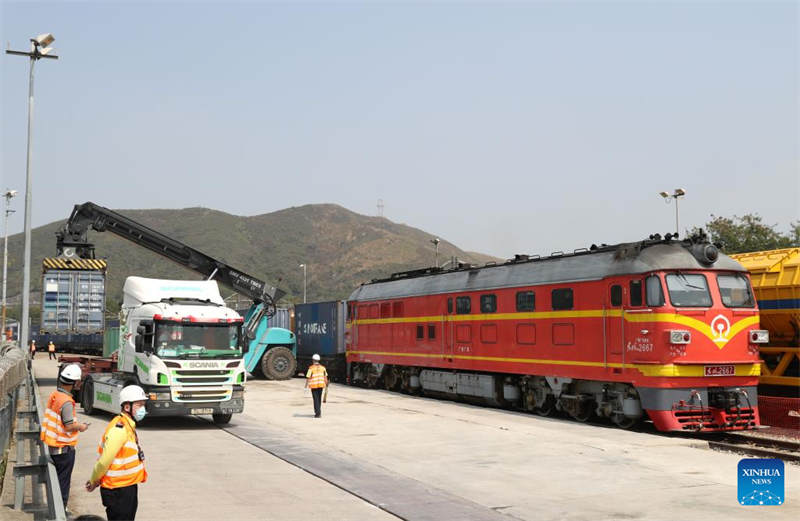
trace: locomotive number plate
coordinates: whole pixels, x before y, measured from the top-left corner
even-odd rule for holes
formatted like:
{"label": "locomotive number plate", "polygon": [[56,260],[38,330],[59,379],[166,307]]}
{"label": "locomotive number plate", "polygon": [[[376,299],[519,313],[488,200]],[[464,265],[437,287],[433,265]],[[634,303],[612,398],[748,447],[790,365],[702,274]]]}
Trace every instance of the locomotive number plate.
{"label": "locomotive number plate", "polygon": [[708,365],[704,367],[704,376],[735,376],[735,365]]}
{"label": "locomotive number plate", "polygon": [[190,414],[194,415],[203,414],[212,414],[214,409],[210,408],[196,408],[190,410]]}

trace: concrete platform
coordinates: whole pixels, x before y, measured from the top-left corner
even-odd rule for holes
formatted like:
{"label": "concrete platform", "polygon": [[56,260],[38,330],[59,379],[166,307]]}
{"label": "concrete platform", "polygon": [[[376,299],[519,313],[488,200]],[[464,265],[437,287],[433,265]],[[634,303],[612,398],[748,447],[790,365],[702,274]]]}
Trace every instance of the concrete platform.
{"label": "concrete platform", "polygon": [[[738,455],[708,450],[706,442],[681,435],[623,431],[618,429],[398,394],[333,385],[321,419],[314,419],[310,397],[302,391],[303,380],[272,382],[252,379],[247,385],[245,414],[237,415],[223,431],[204,418],[147,419],[139,429],[151,479],[141,487],[139,519],[336,519],[509,519],[542,520],[630,519],[667,520],[792,519],[800,517],[800,466],[786,465],[787,501],[780,507],[742,507],[736,501]],[[104,514],[98,493],[88,494],[82,488],[94,462],[97,443],[110,415],[93,416],[90,431],[81,435],[69,508],[76,512]],[[35,364],[44,395],[52,389],[56,363],[36,359]]]}
{"label": "concrete platform", "polygon": [[[138,429],[150,479],[139,487],[139,507],[137,521],[157,520],[194,521],[199,519],[222,520],[291,520],[306,521],[320,518],[342,520],[390,520],[396,518],[355,496],[223,431],[204,419],[194,417],[148,420]],[[102,412],[88,418],[78,406],[79,420],[91,422],[90,429],[80,435],[68,507],[77,515],[88,514],[105,515],[98,489],[90,494],[82,486],[90,475],[97,457],[96,450],[104,429],[113,416]],[[33,361],[41,392],[45,399],[55,387],[56,363],[39,356]]]}

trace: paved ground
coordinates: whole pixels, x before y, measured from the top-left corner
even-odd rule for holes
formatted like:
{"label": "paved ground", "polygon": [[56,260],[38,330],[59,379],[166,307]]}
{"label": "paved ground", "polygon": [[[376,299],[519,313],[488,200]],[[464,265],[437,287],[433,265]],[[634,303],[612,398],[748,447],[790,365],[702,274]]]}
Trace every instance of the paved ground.
{"label": "paved ground", "polygon": [[[333,385],[321,419],[314,419],[310,397],[303,394],[302,381],[272,382],[248,381],[245,414],[236,416],[225,431],[200,418],[181,418],[146,421],[140,431],[151,479],[140,488],[140,519],[332,519],[394,519],[387,511],[406,519],[457,519],[592,520],[615,519],[679,520],[714,519],[800,519],[800,466],[787,465],[787,503],[779,507],[740,507],[736,501],[737,464],[741,456],[708,450],[705,443],[690,438],[621,430],[456,403]],[[81,487],[94,463],[96,444],[110,415],[97,415],[89,431],[81,436],[70,505],[75,512],[104,514],[98,493],[88,494]],[[37,359],[35,365],[43,394],[50,392],[56,364]]]}
{"label": "paved ground", "polygon": [[[154,520],[195,521],[199,519],[218,520],[301,520],[320,519],[361,521],[397,519],[378,508],[258,448],[235,437],[201,418],[186,417],[145,422],[138,430],[150,479],[140,487],[138,521]],[[92,422],[89,430],[80,435],[73,475],[69,508],[77,514],[95,514],[105,516],[98,489],[88,494],[82,486],[90,476],[96,457],[97,444],[112,415],[101,412],[91,417],[85,416],[79,406],[79,419]],[[54,388],[57,363],[45,359],[40,355],[33,361],[41,393],[46,398]],[[320,507],[325,513],[320,518]]]}

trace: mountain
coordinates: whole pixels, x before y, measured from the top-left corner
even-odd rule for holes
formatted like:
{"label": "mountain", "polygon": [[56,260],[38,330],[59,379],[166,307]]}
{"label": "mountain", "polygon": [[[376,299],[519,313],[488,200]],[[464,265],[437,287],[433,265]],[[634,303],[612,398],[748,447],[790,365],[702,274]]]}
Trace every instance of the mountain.
{"label": "mountain", "polygon": [[[291,208],[252,217],[243,217],[205,208],[134,210],[115,210],[121,214],[280,288],[288,293],[282,304],[303,301],[303,263],[307,264],[307,298],[309,302],[345,298],[361,283],[396,272],[434,265],[434,235],[384,218],[360,215],[335,204],[315,204]],[[114,309],[118,307],[125,278],[132,275],[156,278],[181,279],[200,279],[199,275],[145,249],[107,232],[101,233],[89,231],[89,240],[95,244],[97,257],[108,260],[107,307]],[[60,220],[32,230],[32,303],[40,300],[42,258],[56,255],[55,231],[64,224]],[[18,302],[22,284],[23,233],[9,237],[9,268],[8,295],[18,297],[11,302]],[[499,259],[478,253],[464,251],[442,239],[439,245],[440,265],[454,255],[462,262],[481,264]],[[222,288],[224,296],[232,292],[226,288]]]}

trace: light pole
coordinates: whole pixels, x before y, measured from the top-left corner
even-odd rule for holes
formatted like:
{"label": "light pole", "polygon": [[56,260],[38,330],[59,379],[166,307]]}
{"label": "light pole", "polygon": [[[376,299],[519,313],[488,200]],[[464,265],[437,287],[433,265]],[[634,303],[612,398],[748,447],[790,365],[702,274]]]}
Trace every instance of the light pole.
{"label": "light pole", "polygon": [[31,175],[31,155],[34,93],[34,63],[41,58],[58,59],[57,55],[51,54],[53,50],[49,45],[55,40],[51,33],[46,33],[31,39],[31,52],[6,50],[7,54],[26,56],[30,58],[27,139],[26,186],[24,216],[24,232],[25,236],[24,247],[23,283],[22,298],[22,315],[20,323],[19,345],[26,350],[29,337],[29,327],[30,303],[29,299],[30,287],[31,226],[31,192],[32,188]]}
{"label": "light pole", "polygon": [[299,267],[303,268],[303,303],[306,303],[306,281],[307,265],[304,263],[299,265]]}
{"label": "light pole", "polygon": [[439,267],[438,263],[439,247],[440,240],[437,236],[437,238],[432,239],[429,241],[435,245],[435,267],[437,268]]}
{"label": "light pole", "polygon": [[666,203],[668,204],[671,202],[671,198],[675,200],[676,220],[676,236],[679,235],[679,225],[678,202],[678,198],[686,195],[686,190],[679,188],[675,189],[673,195],[663,191],[658,194],[664,198]]}
{"label": "light pole", "polygon": [[2,320],[0,328],[0,340],[5,335],[6,327],[6,318],[7,302],[6,298],[7,290],[7,264],[8,242],[8,216],[15,212],[9,208],[11,198],[15,197],[18,191],[14,190],[8,190],[2,195],[6,200],[4,222],[4,246],[3,269],[2,294]]}

